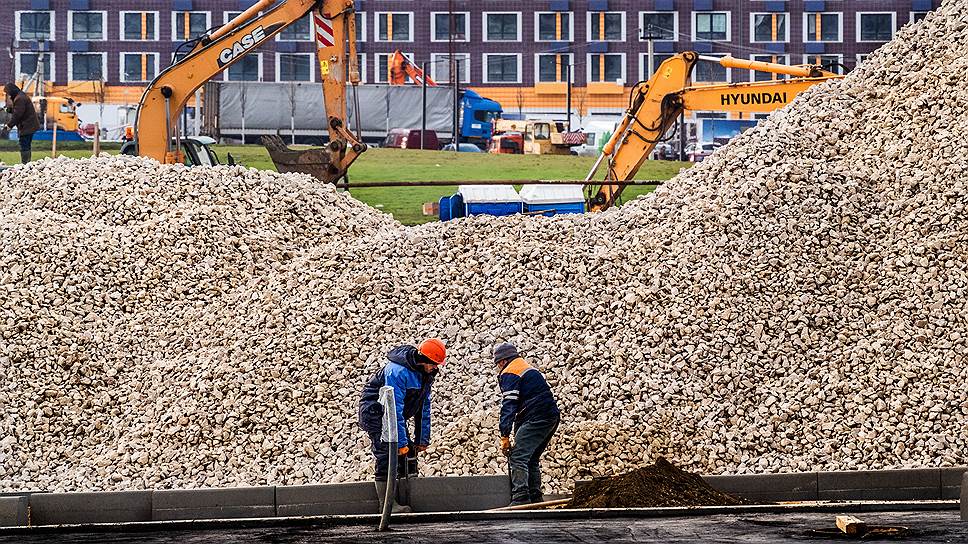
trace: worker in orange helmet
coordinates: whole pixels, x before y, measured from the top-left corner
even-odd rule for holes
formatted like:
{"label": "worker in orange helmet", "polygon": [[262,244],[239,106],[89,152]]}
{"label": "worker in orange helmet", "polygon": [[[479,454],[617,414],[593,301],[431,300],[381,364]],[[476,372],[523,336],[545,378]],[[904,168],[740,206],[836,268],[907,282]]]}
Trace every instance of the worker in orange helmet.
{"label": "worker in orange helmet", "polygon": [[[398,437],[398,466],[414,467],[409,472],[416,473],[416,464],[405,465],[409,459],[414,460],[416,453],[425,451],[430,444],[431,420],[431,387],[440,367],[444,365],[446,354],[445,344],[435,337],[422,341],[419,346],[403,345],[389,351],[386,364],[371,376],[362,393],[359,409],[359,426],[369,434],[376,471],[375,478],[378,497],[385,497],[389,467],[389,444],[381,439],[383,420],[383,408],[379,401],[379,390],[385,386],[393,387],[397,417]],[[401,506],[394,501],[393,512],[410,512],[409,506]],[[410,434],[407,425],[409,419],[414,419],[414,438]]]}

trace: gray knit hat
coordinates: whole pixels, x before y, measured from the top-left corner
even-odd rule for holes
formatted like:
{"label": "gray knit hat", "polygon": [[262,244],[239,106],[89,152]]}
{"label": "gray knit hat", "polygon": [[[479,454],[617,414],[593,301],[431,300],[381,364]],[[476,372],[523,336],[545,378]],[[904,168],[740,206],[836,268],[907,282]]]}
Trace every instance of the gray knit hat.
{"label": "gray knit hat", "polygon": [[519,357],[518,349],[511,343],[504,342],[497,345],[493,348],[493,357],[495,362],[510,359],[515,359]]}

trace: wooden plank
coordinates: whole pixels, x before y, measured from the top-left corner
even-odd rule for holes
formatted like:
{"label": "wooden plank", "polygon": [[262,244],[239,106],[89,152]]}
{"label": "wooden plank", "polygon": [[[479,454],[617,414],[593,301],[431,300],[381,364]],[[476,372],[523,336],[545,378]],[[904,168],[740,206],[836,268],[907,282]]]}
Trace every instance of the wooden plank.
{"label": "wooden plank", "polygon": [[848,535],[862,535],[867,532],[867,526],[863,521],[853,516],[847,515],[843,515],[841,516],[836,516],[836,525],[842,532]]}

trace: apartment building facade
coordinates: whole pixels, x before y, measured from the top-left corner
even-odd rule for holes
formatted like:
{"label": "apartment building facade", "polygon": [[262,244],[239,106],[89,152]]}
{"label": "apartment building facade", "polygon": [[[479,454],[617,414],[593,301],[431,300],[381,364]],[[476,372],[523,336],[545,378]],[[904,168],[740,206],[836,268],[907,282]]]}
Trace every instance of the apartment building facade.
{"label": "apartment building facade", "polygon": [[[478,88],[497,99],[533,105],[562,98],[568,77],[592,105],[621,107],[627,87],[649,76],[656,65],[675,52],[693,50],[709,56],[728,55],[790,64],[820,63],[835,71],[846,72],[895,35],[902,26],[926,16],[941,0],[535,0],[524,2],[494,0],[356,0],[361,71],[365,82],[386,82],[387,56],[398,49],[419,64],[427,63],[433,79],[449,83],[455,57],[462,85]],[[251,5],[254,0],[145,0],[121,6],[116,0],[4,0],[0,16],[0,42],[9,46],[0,57],[0,78],[7,79],[34,72],[42,54],[47,79],[57,85],[99,80],[130,101],[183,48],[182,44],[227,21]],[[314,60],[311,23],[307,18],[278,35],[274,40],[222,74],[225,81],[318,81],[318,68]],[[766,76],[703,62],[693,75],[697,82],[737,82]]]}

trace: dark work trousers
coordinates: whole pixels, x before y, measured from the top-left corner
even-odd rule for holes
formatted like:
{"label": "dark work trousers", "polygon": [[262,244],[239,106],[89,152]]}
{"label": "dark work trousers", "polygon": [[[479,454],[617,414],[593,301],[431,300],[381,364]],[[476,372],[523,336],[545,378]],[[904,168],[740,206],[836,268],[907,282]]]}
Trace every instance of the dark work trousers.
{"label": "dark work trousers", "polygon": [[519,503],[540,502],[542,498],[540,466],[540,457],[549,444],[561,421],[557,418],[552,420],[527,422],[516,427],[514,445],[509,456],[510,471],[512,490],[512,503]]}
{"label": "dark work trousers", "polygon": [[21,162],[25,164],[31,161],[31,150],[32,142],[34,135],[33,133],[19,136],[19,143],[21,159]]}
{"label": "dark work trousers", "polygon": [[[368,433],[371,443],[371,451],[374,455],[375,467],[375,481],[385,482],[388,478],[389,466],[389,462],[388,453],[389,443],[381,440],[381,431]],[[398,456],[397,463],[397,473],[398,477],[403,477],[407,472],[411,476],[417,476],[417,465],[416,452],[411,450],[407,456]],[[408,461],[410,463],[408,468],[407,466]]]}

